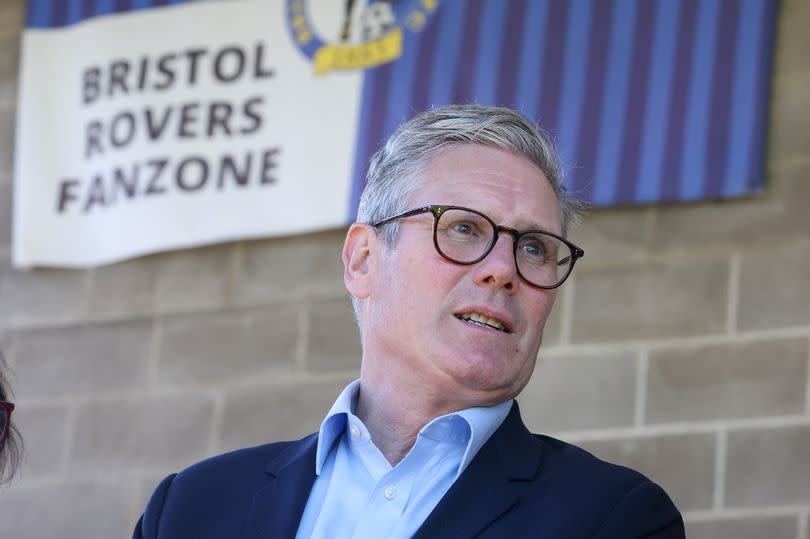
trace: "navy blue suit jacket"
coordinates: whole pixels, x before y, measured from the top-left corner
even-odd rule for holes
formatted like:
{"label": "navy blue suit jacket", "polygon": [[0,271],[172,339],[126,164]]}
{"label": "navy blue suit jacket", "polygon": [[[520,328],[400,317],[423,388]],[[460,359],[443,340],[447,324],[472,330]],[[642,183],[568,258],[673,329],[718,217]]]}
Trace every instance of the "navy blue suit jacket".
{"label": "navy blue suit jacket", "polygon": [[[641,474],[626,468],[606,463],[579,448],[553,438],[531,434],[521,420],[518,407],[515,403],[506,419],[486,443],[422,525],[415,538],[590,538],[601,539],[653,537],[659,539],[682,539],[685,535],[681,515],[663,490]],[[298,441],[274,443],[210,458],[164,479],[154,492],[134,532],[133,539],[223,539],[294,538],[315,477],[316,433]]]}

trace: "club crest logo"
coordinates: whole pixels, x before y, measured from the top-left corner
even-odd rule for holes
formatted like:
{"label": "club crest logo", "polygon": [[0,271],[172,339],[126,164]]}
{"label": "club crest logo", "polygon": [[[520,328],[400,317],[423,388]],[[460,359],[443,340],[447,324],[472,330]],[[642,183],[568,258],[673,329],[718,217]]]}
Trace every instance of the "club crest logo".
{"label": "club crest logo", "polygon": [[313,64],[316,75],[322,75],[334,70],[348,70],[361,69],[386,64],[400,57],[406,32],[418,33],[422,31],[439,6],[438,0],[314,0],[286,0],[286,15],[288,30],[296,46]]}

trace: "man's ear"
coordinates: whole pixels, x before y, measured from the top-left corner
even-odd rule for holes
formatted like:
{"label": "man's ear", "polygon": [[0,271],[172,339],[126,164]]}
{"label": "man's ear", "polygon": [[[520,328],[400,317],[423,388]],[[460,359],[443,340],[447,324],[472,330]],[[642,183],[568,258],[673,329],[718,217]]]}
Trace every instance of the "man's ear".
{"label": "man's ear", "polygon": [[379,244],[376,232],[373,228],[365,224],[355,223],[350,226],[345,239],[342,256],[344,265],[344,281],[347,289],[355,298],[364,299],[370,296],[376,263],[375,257]]}

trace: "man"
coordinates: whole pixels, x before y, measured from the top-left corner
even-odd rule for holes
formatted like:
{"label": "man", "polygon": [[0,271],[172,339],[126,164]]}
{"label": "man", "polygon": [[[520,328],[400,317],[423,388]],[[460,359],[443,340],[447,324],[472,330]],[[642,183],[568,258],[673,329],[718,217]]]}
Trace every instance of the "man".
{"label": "man", "polygon": [[520,116],[509,110],[474,106],[450,106],[427,112],[404,124],[373,157],[356,222],[349,228],[343,249],[344,281],[354,300],[363,349],[360,379],[343,391],[317,433],[298,441],[271,444],[211,458],[161,482],[135,531],[135,538],[382,537],[420,537],[683,538],[682,517],[662,489],[639,473],[601,461],[573,445],[527,432],[514,399],[529,381],[556,292],[584,252],[564,238],[577,206],[560,185],[560,168],[551,144]]}

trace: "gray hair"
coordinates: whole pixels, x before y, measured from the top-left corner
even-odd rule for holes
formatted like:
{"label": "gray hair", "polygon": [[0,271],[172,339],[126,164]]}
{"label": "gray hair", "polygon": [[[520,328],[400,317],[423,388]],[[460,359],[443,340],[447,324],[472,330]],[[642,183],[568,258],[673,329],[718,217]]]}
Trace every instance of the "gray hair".
{"label": "gray hair", "polygon": [[[546,176],[558,200],[563,237],[579,218],[584,205],[567,191],[562,183],[563,172],[559,156],[549,136],[518,113],[510,109],[477,105],[448,105],[421,113],[400,126],[382,147],[371,157],[366,184],[360,199],[357,215],[357,223],[372,224],[407,210],[408,202],[424,180],[422,174],[433,156],[442,149],[457,144],[479,144],[509,151],[532,161]],[[399,227],[398,221],[386,225],[382,231],[385,244],[391,246],[395,243]],[[360,322],[359,301],[352,297],[356,319]]]}
{"label": "gray hair", "polygon": [[[356,222],[371,224],[407,210],[406,204],[424,180],[420,176],[434,155],[440,150],[453,144],[479,144],[509,151],[517,155],[525,157],[537,165],[547,178],[558,200],[563,237],[575,223],[582,209],[582,203],[568,193],[562,183],[562,168],[559,157],[550,138],[515,111],[505,108],[474,105],[450,105],[433,109],[420,114],[400,126],[382,147],[371,157],[366,184],[360,199]],[[386,226],[383,232],[386,244],[392,245],[397,237],[398,222]]]}

